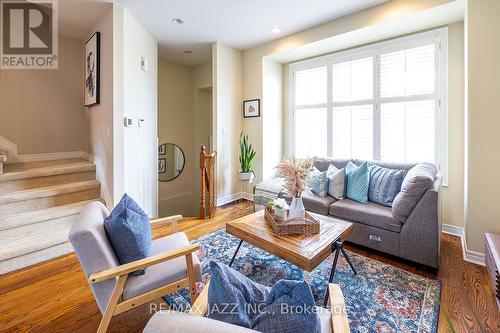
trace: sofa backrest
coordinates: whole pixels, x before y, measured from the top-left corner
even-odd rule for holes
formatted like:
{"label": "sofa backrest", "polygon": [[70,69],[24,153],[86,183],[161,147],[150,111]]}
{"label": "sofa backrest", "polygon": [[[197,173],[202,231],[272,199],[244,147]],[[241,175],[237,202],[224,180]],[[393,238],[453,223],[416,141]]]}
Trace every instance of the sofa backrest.
{"label": "sofa backrest", "polygon": [[[350,160],[351,161],[358,166],[362,164],[366,160],[354,159],[334,159],[327,158],[323,159],[319,159],[315,160],[313,164],[318,170],[323,171],[327,170],[328,166],[332,164],[339,169],[344,168]],[[367,161],[371,163],[385,168],[408,171],[418,163],[398,163],[381,161],[371,160]]]}

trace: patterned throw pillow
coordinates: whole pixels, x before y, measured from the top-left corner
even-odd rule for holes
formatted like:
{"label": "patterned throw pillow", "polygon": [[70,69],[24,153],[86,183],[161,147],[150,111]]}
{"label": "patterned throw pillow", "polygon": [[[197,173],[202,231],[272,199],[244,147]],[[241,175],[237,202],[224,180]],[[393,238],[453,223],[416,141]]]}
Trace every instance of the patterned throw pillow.
{"label": "patterned throw pillow", "polygon": [[328,194],[338,200],[344,199],[345,195],[345,169],[337,169],[334,165],[330,164],[326,172],[328,180]]}
{"label": "patterned throw pillow", "polygon": [[355,201],[365,204],[368,202],[369,177],[369,171],[367,162],[362,163],[359,167],[349,161],[345,169],[347,181],[346,197]]}
{"label": "patterned throw pillow", "polygon": [[323,197],[326,197],[328,193],[328,182],[327,173],[326,171],[322,172],[320,171],[315,167],[314,166],[310,173],[309,177],[309,181],[308,185],[312,192],[313,192]]}
{"label": "patterned throw pillow", "polygon": [[374,164],[369,164],[370,174],[370,180],[368,198],[371,201],[387,207],[391,207],[396,196],[400,191],[406,172],[403,170],[397,170],[385,168]]}

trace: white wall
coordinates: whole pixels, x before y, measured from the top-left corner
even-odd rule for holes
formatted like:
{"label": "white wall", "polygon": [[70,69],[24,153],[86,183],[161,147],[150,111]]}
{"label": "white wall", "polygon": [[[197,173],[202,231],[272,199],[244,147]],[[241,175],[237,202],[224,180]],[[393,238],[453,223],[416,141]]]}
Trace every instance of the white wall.
{"label": "white wall", "polygon": [[[122,149],[124,150],[124,191],[137,201],[149,216],[157,216],[157,99],[157,42],[138,22],[125,8],[123,14],[123,79],[124,117],[133,118],[133,126],[124,128],[124,136]],[[146,70],[141,69],[141,58],[145,58],[149,66]],[[123,118],[116,117],[114,121],[123,124]],[[138,125],[139,119],[144,119],[143,128]]]}
{"label": "white wall", "polygon": [[212,48],[213,70],[213,92],[214,96],[213,105],[213,120],[216,127],[214,131],[214,141],[217,153],[216,178],[216,190],[217,204],[230,201],[232,196],[236,193],[242,190],[237,175],[239,168],[238,155],[239,157],[239,137],[242,127],[242,52],[220,43],[214,43]]}
{"label": "white wall", "polygon": [[468,1],[465,25],[467,39],[466,68],[467,83],[466,94],[466,173],[466,195],[465,199],[466,219],[465,225],[467,245],[470,250],[484,253],[484,232],[500,233],[500,207],[498,200],[500,177],[498,170],[500,163],[500,155],[498,147],[500,140],[499,124],[500,120],[499,106],[500,102],[500,44],[498,38],[500,31],[500,2],[496,0],[487,0],[477,1]]}

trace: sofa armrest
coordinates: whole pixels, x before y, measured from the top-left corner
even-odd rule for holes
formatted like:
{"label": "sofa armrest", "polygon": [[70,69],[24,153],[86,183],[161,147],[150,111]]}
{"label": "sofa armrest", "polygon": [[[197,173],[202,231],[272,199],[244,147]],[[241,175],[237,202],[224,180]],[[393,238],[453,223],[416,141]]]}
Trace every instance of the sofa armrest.
{"label": "sofa armrest", "polygon": [[441,228],[438,210],[439,188],[440,180],[437,179],[433,188],[427,190],[419,201],[402,227],[401,231],[400,244],[401,256],[405,258],[434,268],[438,268],[440,239],[440,232]]}

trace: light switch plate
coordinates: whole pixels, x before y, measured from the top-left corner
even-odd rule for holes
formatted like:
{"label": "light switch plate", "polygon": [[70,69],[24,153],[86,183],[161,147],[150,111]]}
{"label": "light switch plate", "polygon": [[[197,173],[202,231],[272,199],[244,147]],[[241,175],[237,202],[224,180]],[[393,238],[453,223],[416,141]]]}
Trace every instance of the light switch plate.
{"label": "light switch plate", "polygon": [[124,117],[124,125],[125,127],[129,127],[133,125],[133,119],[128,117]]}

